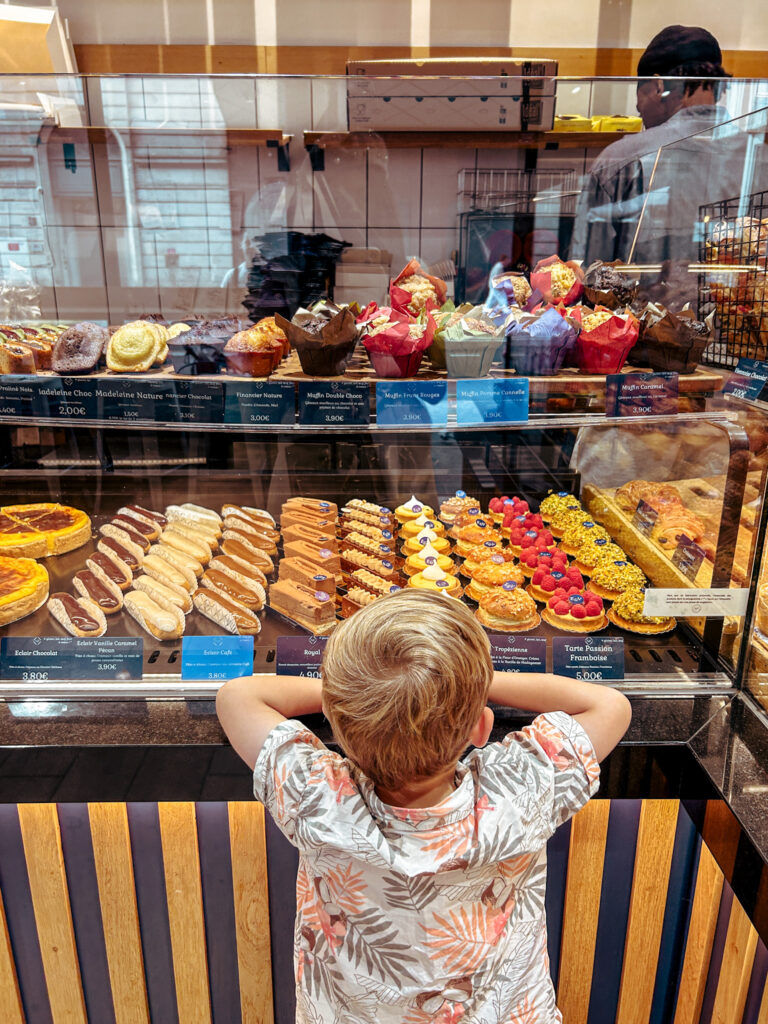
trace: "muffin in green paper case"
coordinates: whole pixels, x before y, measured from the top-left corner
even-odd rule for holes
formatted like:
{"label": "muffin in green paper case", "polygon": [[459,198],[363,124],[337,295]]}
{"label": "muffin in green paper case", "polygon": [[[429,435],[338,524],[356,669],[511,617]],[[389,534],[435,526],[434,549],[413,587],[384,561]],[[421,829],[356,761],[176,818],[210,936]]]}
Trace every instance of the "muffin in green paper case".
{"label": "muffin in green paper case", "polygon": [[432,343],[425,353],[429,359],[434,369],[446,369],[445,352],[445,339],[444,334],[445,330],[473,308],[471,303],[463,303],[457,308],[452,300],[448,300],[439,311],[432,314],[436,323],[436,328]]}
{"label": "muffin in green paper case", "polygon": [[496,323],[484,313],[482,306],[474,306],[444,330],[446,366],[449,377],[460,378],[486,377],[497,351],[504,341],[504,325]]}

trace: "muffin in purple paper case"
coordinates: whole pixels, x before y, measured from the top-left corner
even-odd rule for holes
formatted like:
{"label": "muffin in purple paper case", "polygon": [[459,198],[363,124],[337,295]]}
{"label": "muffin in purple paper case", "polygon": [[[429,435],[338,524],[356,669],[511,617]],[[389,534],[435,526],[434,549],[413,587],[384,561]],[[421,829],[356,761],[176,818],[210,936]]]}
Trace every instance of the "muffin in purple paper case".
{"label": "muffin in purple paper case", "polygon": [[505,368],[514,369],[520,376],[540,376],[557,374],[562,367],[566,357],[575,347],[578,330],[555,307],[550,307],[529,313],[515,311],[509,318],[506,325],[507,341],[505,353]]}

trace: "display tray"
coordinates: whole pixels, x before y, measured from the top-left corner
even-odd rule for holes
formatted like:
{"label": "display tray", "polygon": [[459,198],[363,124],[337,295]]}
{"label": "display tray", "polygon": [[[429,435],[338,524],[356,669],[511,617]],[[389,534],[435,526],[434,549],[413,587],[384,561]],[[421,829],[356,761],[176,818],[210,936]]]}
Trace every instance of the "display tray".
{"label": "display tray", "polygon": [[[288,380],[307,381],[319,379],[376,383],[381,380],[392,380],[377,376],[362,346],[358,346],[344,373],[338,377],[319,378],[306,374],[302,371],[297,352],[293,350],[268,377],[253,377],[230,373],[192,375],[176,373],[170,363],[142,373],[122,374],[103,369],[90,373],[66,378],[73,381],[104,380],[132,380],[138,382],[143,380],[172,379],[207,382]],[[567,368],[554,375],[529,377],[531,393],[544,394],[554,390],[574,395],[592,393],[598,385],[605,386],[605,374],[580,373],[576,368]],[[722,388],[724,381],[723,374],[698,366],[693,373],[678,376],[680,393],[715,392]],[[447,378],[446,370],[433,370],[429,361],[425,356],[416,376],[403,379],[434,380]],[[489,377],[513,377],[517,375],[514,369],[506,369],[497,362],[490,367]],[[48,371],[40,371],[32,375],[21,375],[48,381],[65,376]],[[622,368],[621,373],[640,372],[652,372],[647,368],[628,364]]]}
{"label": "display tray", "polygon": [[[624,641],[626,679],[652,676],[676,677],[685,683],[692,674],[702,671],[701,652],[694,638],[681,622],[675,630],[661,636],[647,636],[625,632],[610,624],[593,635],[597,637],[622,637]],[[146,682],[156,677],[181,677],[181,643],[180,639],[159,641],[145,632],[126,611],[107,616],[107,636],[140,637],[143,641],[144,658],[143,673]],[[309,630],[267,606],[258,616],[262,626],[260,633],[254,637],[254,672],[274,672],[277,640],[281,636],[311,636]],[[96,550],[98,525],[109,520],[109,516],[92,517],[94,529],[92,539],[75,551],[41,560],[50,574],[50,594],[60,591],[75,593],[71,581],[74,574],[85,567],[86,559]],[[35,612],[2,628],[1,636],[27,636],[64,637],[69,635],[43,606]],[[194,609],[186,617],[185,636],[214,636],[223,634],[221,628]],[[527,636],[551,639],[556,636],[577,637],[591,635],[571,633],[553,627],[543,621],[536,628],[525,632]],[[547,643],[547,667],[552,668],[552,644]],[[478,605],[468,598],[461,598],[473,611]],[[487,630],[490,636],[502,637],[510,634]],[[277,572],[268,577],[270,582],[276,578]],[[339,591],[340,596],[347,592],[343,587]]]}

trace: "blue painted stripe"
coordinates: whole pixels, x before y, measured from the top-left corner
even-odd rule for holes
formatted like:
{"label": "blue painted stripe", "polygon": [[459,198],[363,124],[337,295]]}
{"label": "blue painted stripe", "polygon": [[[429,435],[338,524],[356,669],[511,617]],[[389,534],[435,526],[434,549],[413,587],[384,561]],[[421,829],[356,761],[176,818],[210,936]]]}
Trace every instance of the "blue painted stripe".
{"label": "blue painted stripe", "polygon": [[726,881],[724,882],[717,922],[708,971],[699,1024],[711,1024],[713,1010],[716,992],[719,980],[726,940],[728,926],[734,897],[733,891]]}
{"label": "blue painted stripe", "polygon": [[650,1024],[666,1024],[674,1018],[675,1003],[683,964],[686,938],[691,913],[693,884],[697,867],[700,842],[694,823],[680,804],[678,814],[668,885],[667,894],[650,1019]]}
{"label": "blue painted stripe", "polygon": [[267,860],[269,887],[270,938],[275,1016],[275,1024],[295,1024],[296,1012],[293,953],[295,919],[296,915],[296,878],[298,867],[298,852],[281,833],[269,814],[265,813]]}
{"label": "blue painted stripe", "polygon": [[163,863],[162,847],[157,804],[127,803],[127,808],[139,920],[144,957],[144,964],[151,1020],[167,1024],[179,1024]]}
{"label": "blue painted stripe", "polygon": [[115,1017],[102,919],[87,803],[74,804],[59,804],[57,808],[74,931],[88,1020],[113,1024]]}
{"label": "blue painted stripe", "polygon": [[214,1024],[241,1024],[241,1014],[236,925],[233,896],[233,879],[229,833],[228,808],[226,802],[202,802],[196,804],[197,825],[211,1003]]}
{"label": "blue painted stripe", "polygon": [[18,980],[27,1024],[53,1024],[30,889],[17,806],[13,804],[0,804],[0,888],[3,898],[9,934],[17,971]]}
{"label": "blue painted stripe", "polygon": [[641,800],[612,800],[607,833],[600,906],[588,1018],[588,1024],[604,1024],[615,1019],[617,1010],[630,901],[641,804]]}
{"label": "blue painted stripe", "polygon": [[558,828],[547,844],[547,877],[545,901],[550,969],[553,985],[557,989],[559,973],[564,907],[571,828],[571,819]]}
{"label": "blue painted stripe", "polygon": [[763,942],[759,940],[757,946],[742,1020],[742,1024],[758,1024],[759,1013],[764,989],[768,975],[768,949]]}

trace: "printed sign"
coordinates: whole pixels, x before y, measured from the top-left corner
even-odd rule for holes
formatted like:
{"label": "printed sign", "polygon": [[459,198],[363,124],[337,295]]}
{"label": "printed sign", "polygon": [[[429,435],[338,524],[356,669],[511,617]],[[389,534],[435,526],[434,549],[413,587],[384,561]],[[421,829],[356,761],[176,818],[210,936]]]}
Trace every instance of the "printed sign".
{"label": "printed sign", "polygon": [[756,359],[742,358],[738,361],[735,371],[723,387],[723,394],[730,394],[740,398],[754,400],[761,396],[764,386],[768,381],[768,363]]}
{"label": "printed sign", "polygon": [[682,589],[662,588],[646,588],[643,614],[652,616],[709,617],[718,618],[730,615],[743,616],[746,612],[749,588],[712,588],[708,589],[686,588]]}
{"label": "printed sign", "polygon": [[0,375],[0,416],[16,416],[31,417],[39,414],[37,403],[37,388],[38,378],[33,376],[15,375]]}
{"label": "printed sign", "polygon": [[159,422],[221,423],[223,408],[222,388],[220,382],[211,382],[192,379],[169,379],[145,380],[140,385],[143,390],[144,400],[151,410],[146,418]]}
{"label": "printed sign", "polygon": [[679,387],[678,374],[670,372],[650,373],[631,372],[624,374],[611,374],[606,377],[606,416],[631,417],[653,415],[668,415],[677,414],[679,407]]}
{"label": "printed sign", "polygon": [[4,637],[0,643],[0,678],[7,680],[37,681],[56,680],[141,680],[143,664],[143,639],[122,637],[79,638],[74,637]]}
{"label": "printed sign", "polygon": [[94,381],[97,406],[97,415],[99,419],[110,421],[154,420],[154,409],[153,396],[144,392],[141,380],[111,378],[98,378]]}
{"label": "printed sign", "polygon": [[447,422],[447,381],[381,381],[376,383],[376,418],[379,425],[407,427],[421,425],[445,426]]}
{"label": "printed sign", "polygon": [[695,581],[700,567],[706,556],[706,552],[692,540],[684,534],[680,538],[671,558],[672,563],[691,581]]}
{"label": "printed sign", "polygon": [[525,378],[501,378],[499,379],[459,380],[456,385],[457,407],[457,421],[458,425],[521,423],[528,421],[529,389],[529,380]]}
{"label": "printed sign", "polygon": [[582,680],[596,682],[622,680],[624,676],[624,639],[615,637],[588,636],[571,637],[553,636],[553,669],[554,673]]}
{"label": "printed sign", "polygon": [[370,420],[370,392],[368,383],[342,381],[321,381],[303,382],[299,382],[299,423],[303,425],[332,426],[367,425]]}
{"label": "printed sign", "polygon": [[546,672],[546,638],[511,635],[506,636],[490,636],[491,654],[493,664],[495,671],[524,672]]}
{"label": "printed sign", "polygon": [[643,500],[640,500],[633,516],[632,525],[642,534],[649,537],[652,532],[658,517],[658,511],[649,504]]}
{"label": "printed sign", "polygon": [[233,381],[224,382],[225,393],[224,418],[225,423],[249,425],[291,425],[295,423],[295,392],[293,383],[289,381]]}
{"label": "printed sign", "polygon": [[319,678],[323,654],[328,637],[281,637],[277,637],[276,652],[276,674],[281,675],[289,675]]}
{"label": "printed sign", "polygon": [[182,656],[181,674],[183,680],[227,680],[253,674],[254,636],[182,636]]}

